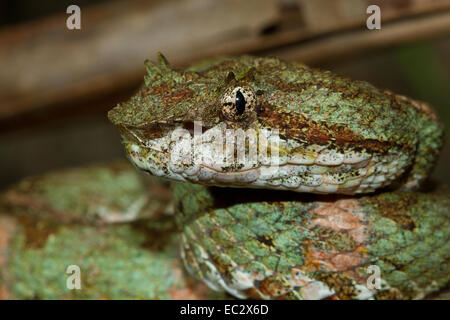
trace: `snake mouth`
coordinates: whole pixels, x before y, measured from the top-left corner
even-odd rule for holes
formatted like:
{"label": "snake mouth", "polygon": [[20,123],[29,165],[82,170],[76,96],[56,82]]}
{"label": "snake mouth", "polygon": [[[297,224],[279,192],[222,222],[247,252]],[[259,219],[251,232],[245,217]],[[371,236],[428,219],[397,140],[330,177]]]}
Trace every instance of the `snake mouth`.
{"label": "snake mouth", "polygon": [[149,143],[149,141],[157,140],[162,138],[167,135],[171,135],[175,130],[183,130],[193,136],[196,134],[202,134],[212,128],[206,127],[201,125],[197,125],[195,121],[182,121],[171,124],[165,123],[157,123],[150,125],[141,127],[137,127],[128,125],[117,125],[118,128],[123,140],[126,141],[132,141],[137,144],[141,145],[142,147],[146,147]]}

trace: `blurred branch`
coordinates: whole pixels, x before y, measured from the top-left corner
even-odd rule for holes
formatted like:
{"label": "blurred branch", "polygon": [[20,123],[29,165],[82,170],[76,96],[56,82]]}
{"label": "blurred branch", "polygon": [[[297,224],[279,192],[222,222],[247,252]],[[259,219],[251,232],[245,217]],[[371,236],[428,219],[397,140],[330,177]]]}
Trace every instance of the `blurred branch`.
{"label": "blurred branch", "polygon": [[[204,58],[222,54],[256,53],[278,55],[285,58],[317,63],[331,57],[343,56],[374,48],[441,34],[450,30],[450,0],[409,0],[377,1],[355,0],[245,0],[214,1],[210,0],[167,0],[113,2],[94,7],[82,8],[82,31],[70,31],[65,28],[66,14],[57,15],[39,21],[5,29],[0,31],[0,101],[0,130],[7,130],[16,126],[15,120],[42,113],[47,117],[66,109],[75,112],[96,112],[82,107],[88,101],[90,106],[98,104],[97,111],[106,109],[105,98],[109,96],[109,108],[118,99],[124,99],[142,80],[144,59],[155,57],[156,51],[162,51],[174,64],[185,64]],[[377,4],[381,7],[382,29],[371,31],[366,30],[366,9],[369,4]]]}
{"label": "blurred branch", "polygon": [[269,49],[264,53],[274,55],[287,60],[294,60],[305,61],[309,63],[317,63],[325,60],[327,61],[366,51],[378,49],[428,38],[442,34],[450,34],[450,11],[445,11],[431,15],[419,16],[412,19],[397,20],[383,25],[381,30],[373,31],[365,29],[360,29],[345,31],[335,34],[331,34],[315,38],[306,42],[297,43],[279,48]]}

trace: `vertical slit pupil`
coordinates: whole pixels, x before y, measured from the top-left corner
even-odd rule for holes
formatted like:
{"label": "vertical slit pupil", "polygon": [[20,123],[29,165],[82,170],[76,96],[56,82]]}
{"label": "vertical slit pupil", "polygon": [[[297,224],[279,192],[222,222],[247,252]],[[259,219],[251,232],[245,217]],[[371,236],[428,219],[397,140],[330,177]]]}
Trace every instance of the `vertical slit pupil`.
{"label": "vertical slit pupil", "polygon": [[237,112],[238,115],[242,115],[245,110],[245,108],[246,102],[244,97],[242,93],[241,93],[239,89],[236,93],[235,103]]}

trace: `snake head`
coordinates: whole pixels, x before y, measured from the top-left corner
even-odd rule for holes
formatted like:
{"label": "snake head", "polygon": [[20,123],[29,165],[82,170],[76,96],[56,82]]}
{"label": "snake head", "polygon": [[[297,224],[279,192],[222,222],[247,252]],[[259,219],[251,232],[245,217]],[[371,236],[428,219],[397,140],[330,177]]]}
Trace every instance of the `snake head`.
{"label": "snake head", "polygon": [[379,89],[365,82],[351,80],[328,72],[310,68],[298,63],[287,63],[275,58],[262,58],[247,56],[232,58],[221,58],[203,62],[184,69],[175,68],[159,53],[157,62],[145,61],[147,73],[141,89],[128,101],[119,104],[108,113],[109,119],[119,128],[128,156],[137,167],[151,174],[177,180],[209,185],[285,189],[303,192],[352,194],[369,192],[389,186],[417,187],[427,177],[437,158],[442,140],[442,130],[431,108],[426,104]]}

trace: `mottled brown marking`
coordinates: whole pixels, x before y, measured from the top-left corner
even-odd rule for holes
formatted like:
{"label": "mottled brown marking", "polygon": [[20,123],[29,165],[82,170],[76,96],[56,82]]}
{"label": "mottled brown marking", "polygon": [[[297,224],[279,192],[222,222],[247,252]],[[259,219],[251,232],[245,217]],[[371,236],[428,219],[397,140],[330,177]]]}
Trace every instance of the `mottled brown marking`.
{"label": "mottled brown marking", "polygon": [[260,291],[256,288],[253,287],[246,289],[242,291],[244,295],[250,299],[262,299],[263,297],[262,298]]}
{"label": "mottled brown marking", "polygon": [[328,252],[312,249],[307,252],[307,263],[316,267],[316,269],[320,269],[333,272],[339,271],[339,272],[343,271],[352,270],[357,267],[362,265],[365,261],[364,257],[358,252]]}
{"label": "mottled brown marking", "polygon": [[275,278],[269,277],[262,280],[259,284],[259,288],[262,293],[267,296],[274,297],[276,297],[285,294],[291,289],[286,283],[282,283],[281,280]]}
{"label": "mottled brown marking", "polygon": [[228,264],[224,264],[222,260],[218,259],[218,257],[214,255],[211,255],[210,258],[212,263],[221,274],[228,274],[232,266]]}
{"label": "mottled brown marking", "polygon": [[380,152],[384,152],[395,146],[401,149],[407,148],[410,146],[398,146],[393,142],[385,142],[369,139],[363,139],[359,137],[347,127],[322,123],[308,119],[305,115],[284,111],[280,111],[272,105],[266,104],[258,108],[258,119],[262,125],[273,128],[278,128],[281,134],[289,138],[295,139],[310,144],[326,145],[332,142],[337,146],[343,148],[357,147],[366,149],[369,151]]}
{"label": "mottled brown marking", "polygon": [[375,294],[375,299],[378,300],[408,300],[408,297],[400,292],[398,289],[393,288],[388,290],[377,291]]}
{"label": "mottled brown marking", "polygon": [[189,98],[193,96],[193,92],[189,89],[183,89],[179,91],[172,93],[169,98],[170,98],[171,103],[178,103],[184,99]]}
{"label": "mottled brown marking", "polygon": [[334,299],[341,299],[346,300],[354,298],[357,294],[353,282],[353,278],[343,273],[323,273],[318,276],[318,279],[326,284],[333,290],[336,292]]}
{"label": "mottled brown marking", "polygon": [[380,202],[377,197],[371,198],[372,203],[377,207],[379,213],[386,218],[390,219],[394,221],[402,228],[406,230],[413,230],[416,225],[414,220],[409,213],[411,208],[417,205],[417,201],[418,201],[416,193],[406,193],[401,197],[397,197],[394,199],[384,199]]}
{"label": "mottled brown marking", "polygon": [[18,220],[24,232],[25,236],[25,246],[29,248],[38,249],[44,247],[49,236],[55,233],[59,230],[60,225],[52,221],[46,219],[42,219],[23,217],[19,217]]}
{"label": "mottled brown marking", "polygon": [[191,98],[193,96],[193,92],[189,89],[185,88],[181,88],[180,90],[176,91],[173,87],[166,83],[160,85],[154,86],[147,90],[143,90],[138,93],[138,96],[143,97],[147,95],[156,95],[161,96],[162,100],[162,106],[174,105],[185,99]]}
{"label": "mottled brown marking", "polygon": [[369,233],[367,223],[363,217],[362,213],[362,209],[359,205],[358,201],[354,199],[347,199],[334,202],[323,202],[312,212],[318,216],[312,219],[312,223],[326,229],[331,229],[337,232],[344,232],[349,234],[356,243],[360,244],[367,240],[369,236]]}
{"label": "mottled brown marking", "polygon": [[304,273],[303,272],[300,268],[292,268],[291,273],[291,279],[290,281],[293,286],[296,286],[301,287],[305,286],[308,282],[302,279],[299,279],[299,275]]}

